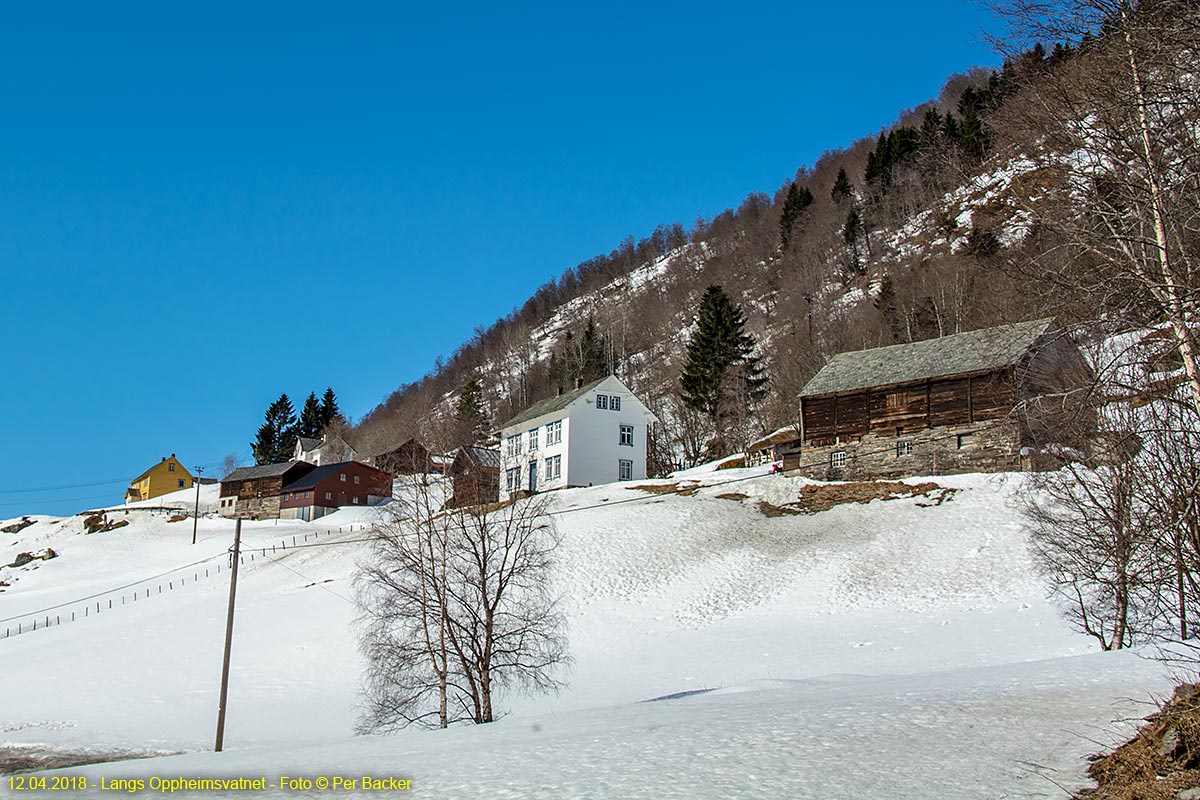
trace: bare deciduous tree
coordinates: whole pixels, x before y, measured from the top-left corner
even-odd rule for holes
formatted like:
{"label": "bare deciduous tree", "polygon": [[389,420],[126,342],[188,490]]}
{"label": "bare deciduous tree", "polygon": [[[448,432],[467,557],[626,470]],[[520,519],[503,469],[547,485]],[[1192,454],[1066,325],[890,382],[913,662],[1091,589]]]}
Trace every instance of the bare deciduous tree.
{"label": "bare deciduous tree", "polygon": [[1027,496],[1024,510],[1031,524],[1031,538],[1034,555],[1049,577],[1052,589],[1064,602],[1067,618],[1081,631],[1095,638],[1105,650],[1121,649],[1134,643],[1139,635],[1150,632],[1143,611],[1151,606],[1144,595],[1156,585],[1156,563],[1153,557],[1156,535],[1141,512],[1140,499],[1148,477],[1139,458],[1111,458],[1094,465],[1069,460],[1060,470],[1036,476],[1036,489]]}
{"label": "bare deciduous tree", "polygon": [[361,645],[368,662],[364,683],[365,705],[360,731],[384,731],[412,725],[444,727],[457,721],[490,722],[496,718],[496,693],[499,688],[551,692],[559,686],[558,671],[567,661],[563,620],[550,589],[552,557],[559,540],[542,495],[499,505],[443,509],[444,491],[439,481],[417,475],[390,519],[375,528],[370,558],[360,566],[358,581]]}
{"label": "bare deciduous tree", "polygon": [[1019,102],[1009,103],[1010,123],[1025,128],[1041,146],[1027,154],[1038,165],[1041,177],[1026,199],[1040,224],[1053,228],[1062,237],[1070,257],[1040,264],[1065,267],[1047,276],[1069,291],[1091,295],[1109,318],[1123,313],[1166,322],[1180,357],[1193,410],[1200,416],[1200,348],[1189,322],[1200,286],[1200,132],[1193,122],[1200,113],[1200,93],[1196,92],[1194,63],[1200,48],[1200,19],[1193,4],[1182,0],[1011,0],[996,5],[1023,42],[1041,40],[1085,42],[1075,57],[1055,68],[1032,76]]}

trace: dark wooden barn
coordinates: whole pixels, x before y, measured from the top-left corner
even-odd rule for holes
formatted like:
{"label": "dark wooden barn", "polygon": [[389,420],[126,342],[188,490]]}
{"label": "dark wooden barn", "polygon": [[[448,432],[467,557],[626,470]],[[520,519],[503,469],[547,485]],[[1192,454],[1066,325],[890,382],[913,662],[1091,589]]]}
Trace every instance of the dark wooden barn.
{"label": "dark wooden barn", "polygon": [[1025,411],[1031,400],[1051,394],[1064,396],[1087,384],[1090,373],[1077,349],[1052,320],[1046,319],[962,333],[929,340],[837,355],[811,379],[800,394],[801,448],[785,455],[783,467],[817,479],[862,479],[957,472],[1000,471],[1030,468],[1036,442]]}
{"label": "dark wooden barn", "polygon": [[313,464],[301,461],[283,462],[236,469],[222,480],[219,489],[219,512],[221,516],[248,519],[261,519],[278,517],[280,510],[280,494],[285,483],[294,481],[316,468]]}
{"label": "dark wooden barn", "polygon": [[397,447],[374,456],[373,462],[376,467],[396,475],[428,474],[434,470],[434,462],[428,449],[415,439],[410,439]]}
{"label": "dark wooden barn", "polygon": [[446,474],[452,479],[453,495],[446,505],[453,507],[460,507],[494,502],[498,501],[500,474],[500,453],[496,450],[471,446],[466,446],[459,449],[449,467]]}

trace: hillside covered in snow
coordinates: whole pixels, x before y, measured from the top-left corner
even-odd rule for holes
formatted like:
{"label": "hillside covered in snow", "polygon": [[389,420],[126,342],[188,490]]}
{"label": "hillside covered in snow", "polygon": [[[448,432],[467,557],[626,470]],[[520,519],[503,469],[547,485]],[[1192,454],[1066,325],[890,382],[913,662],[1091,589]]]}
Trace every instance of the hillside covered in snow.
{"label": "hillside covered in snow", "polygon": [[757,470],[698,470],[657,481],[554,492],[551,516],[562,536],[553,575],[569,625],[570,665],[558,696],[503,696],[504,718],[488,726],[382,736],[353,736],[362,666],[356,647],[354,575],[375,510],[347,509],[316,522],[246,522],[225,753],[206,753],[212,746],[226,607],[231,521],[203,518],[193,546],[190,521],[130,513],[128,526],[89,535],[79,518],[43,518],[0,539],[4,554],[53,550],[56,557],[2,570],[0,653],[9,690],[0,729],[0,753],[9,760],[154,755],[158,758],[76,768],[92,779],[160,775],[391,775],[411,779],[419,797],[850,797],[873,793],[906,798],[1041,796],[1082,782],[1084,756],[1118,737],[1151,694],[1168,686],[1157,664],[1130,653],[1103,653],[1063,624],[1034,571],[1011,496],[1020,476],[941,476],[912,496],[863,503],[823,494],[819,484]]}

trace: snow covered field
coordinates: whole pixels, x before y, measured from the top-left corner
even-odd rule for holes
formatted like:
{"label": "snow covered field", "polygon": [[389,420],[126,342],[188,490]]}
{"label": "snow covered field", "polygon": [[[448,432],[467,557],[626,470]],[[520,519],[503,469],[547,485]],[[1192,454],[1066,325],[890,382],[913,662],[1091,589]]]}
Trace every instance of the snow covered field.
{"label": "snow covered field", "polygon": [[[1112,721],[1146,714],[1151,695],[1169,690],[1158,666],[1133,654],[1105,654],[1061,623],[1032,570],[1011,495],[1017,476],[952,476],[935,480],[958,491],[940,506],[919,498],[844,505],[817,514],[768,516],[762,511],[795,500],[803,481],[750,469],[685,475],[703,484],[695,495],[655,494],[624,484],[557,492],[553,506],[563,539],[558,574],[575,662],[558,697],[504,697],[509,716],[490,726],[372,738],[352,736],[360,667],[352,627],[355,611],[350,581],[362,544],[333,544],[362,537],[372,509],[345,510],[316,522],[249,523],[242,529],[247,555],[239,588],[225,754],[211,754],[228,585],[224,554],[232,539],[231,521],[201,519],[198,545],[191,545],[191,522],[132,513],[129,527],[83,535],[81,518],[45,519],[17,534],[0,534],[0,560],[53,546],[59,558],[0,572],[0,635],[15,622],[76,610],[76,621],[0,640],[5,686],[0,741],[15,746],[186,754],[76,769],[93,779],[177,775],[252,777],[361,775],[411,777],[415,795],[430,797],[859,797],[946,798],[1063,796],[1055,784],[1081,784],[1085,756],[1129,730]],[[354,795],[313,789],[312,796]]]}

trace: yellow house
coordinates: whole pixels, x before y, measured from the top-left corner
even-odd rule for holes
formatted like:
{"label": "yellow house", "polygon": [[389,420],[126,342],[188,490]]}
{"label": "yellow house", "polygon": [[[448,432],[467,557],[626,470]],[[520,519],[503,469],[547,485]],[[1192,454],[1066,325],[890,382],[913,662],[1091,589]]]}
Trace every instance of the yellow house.
{"label": "yellow house", "polygon": [[159,463],[148,469],[132,481],[126,493],[125,499],[126,503],[154,498],[168,493],[194,487],[193,477],[173,453],[170,457],[164,458]]}

